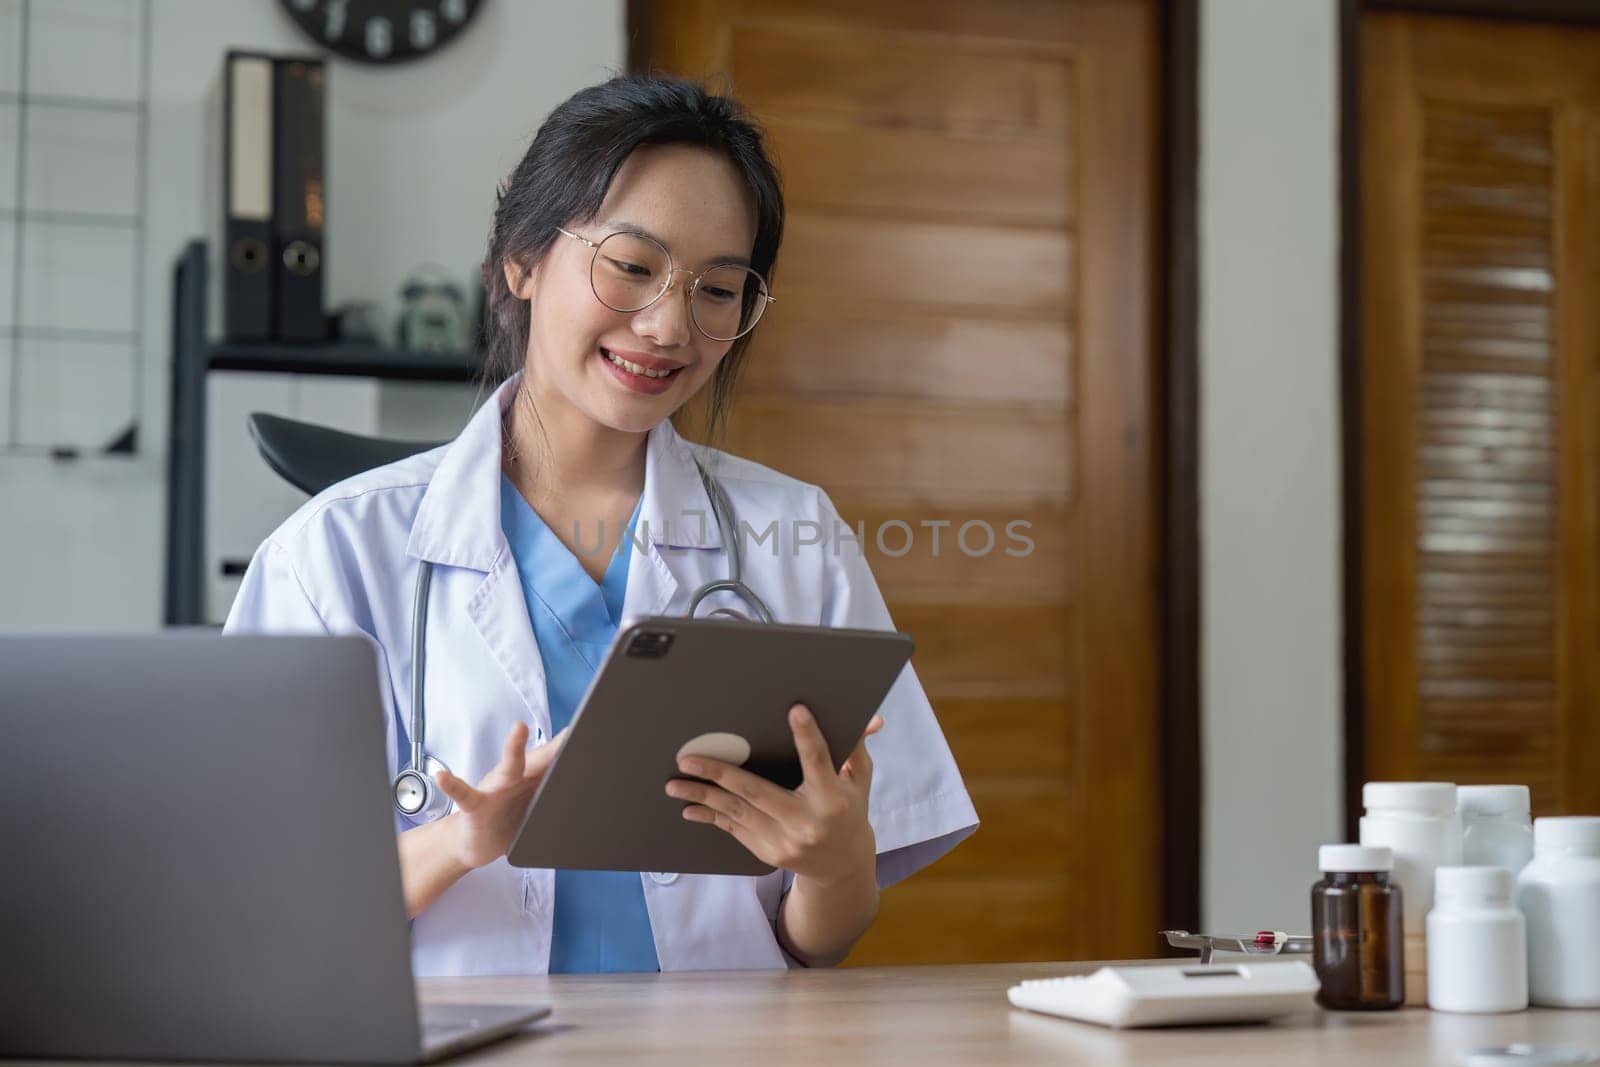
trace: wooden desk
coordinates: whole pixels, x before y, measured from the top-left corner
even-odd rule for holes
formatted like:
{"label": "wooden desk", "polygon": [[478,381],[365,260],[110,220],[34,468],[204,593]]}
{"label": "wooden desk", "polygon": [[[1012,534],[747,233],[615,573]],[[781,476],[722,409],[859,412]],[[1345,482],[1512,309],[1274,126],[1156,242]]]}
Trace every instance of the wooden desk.
{"label": "wooden desk", "polygon": [[424,1001],[550,1002],[555,1013],[523,1036],[468,1055],[471,1065],[622,1062],[773,1065],[782,1064],[966,1064],[1031,1063],[1336,1064],[1340,1067],[1377,1067],[1382,1064],[1457,1064],[1464,1050],[1519,1042],[1600,1046],[1600,1011],[1539,1010],[1498,1016],[1453,1016],[1416,1009],[1370,1014],[1307,1012],[1272,1024],[1175,1030],[1113,1031],[1012,1009],[1004,990],[1019,979],[1085,972],[1096,964],[1006,964],[973,966],[872,968],[781,973],[734,972],[631,976],[423,980]]}

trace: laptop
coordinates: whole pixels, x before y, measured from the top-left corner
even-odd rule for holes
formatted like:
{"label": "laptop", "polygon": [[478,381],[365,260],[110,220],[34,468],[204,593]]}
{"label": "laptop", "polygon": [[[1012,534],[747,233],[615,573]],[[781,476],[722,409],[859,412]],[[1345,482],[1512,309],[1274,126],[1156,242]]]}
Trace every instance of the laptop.
{"label": "laptop", "polygon": [[0,637],[0,801],[0,858],[0,1056],[404,1063],[426,1062],[512,1034],[550,1013],[545,1004],[419,1006],[412,976],[374,651],[362,637],[240,636],[182,632],[147,636]]}

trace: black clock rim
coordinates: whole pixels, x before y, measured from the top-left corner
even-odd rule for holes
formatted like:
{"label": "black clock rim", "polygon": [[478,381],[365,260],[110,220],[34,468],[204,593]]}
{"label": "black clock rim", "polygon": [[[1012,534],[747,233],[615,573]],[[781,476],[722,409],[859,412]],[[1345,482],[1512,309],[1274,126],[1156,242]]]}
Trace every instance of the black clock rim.
{"label": "black clock rim", "polygon": [[291,0],[279,0],[278,7],[290,20],[301,33],[327,54],[375,68],[400,66],[436,56],[464,35],[482,9],[485,0],[466,0],[469,6],[465,18],[458,24],[452,26],[449,33],[437,40],[434,46],[422,51],[410,49],[394,52],[385,57],[374,57],[355,46],[329,43],[318,34],[314,26],[303,20],[310,17],[311,12],[300,12],[291,7]]}
{"label": "black clock rim", "polygon": [[403,54],[396,53],[384,58],[374,58],[364,53],[333,46],[323,42],[318,45],[330,55],[371,67],[395,67],[438,56],[448,42],[444,42],[434,48],[422,52],[410,51]]}

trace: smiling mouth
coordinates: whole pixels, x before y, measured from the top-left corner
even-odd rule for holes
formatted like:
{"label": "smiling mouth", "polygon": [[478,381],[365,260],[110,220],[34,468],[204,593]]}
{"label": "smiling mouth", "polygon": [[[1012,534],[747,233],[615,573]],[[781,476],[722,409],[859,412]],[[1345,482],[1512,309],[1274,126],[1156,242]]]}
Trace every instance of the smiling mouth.
{"label": "smiling mouth", "polygon": [[682,370],[682,366],[674,367],[668,370],[653,370],[624,359],[607,349],[602,348],[601,353],[607,361],[631,374],[650,379],[665,379],[673,376]]}

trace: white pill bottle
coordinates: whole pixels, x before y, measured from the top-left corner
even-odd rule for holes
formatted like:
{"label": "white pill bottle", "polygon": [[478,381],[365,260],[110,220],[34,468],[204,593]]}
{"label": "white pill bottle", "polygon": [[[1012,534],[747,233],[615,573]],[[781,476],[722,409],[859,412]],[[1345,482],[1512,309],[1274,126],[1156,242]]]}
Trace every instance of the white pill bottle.
{"label": "white pill bottle", "polygon": [[1489,1013],[1521,1011],[1528,1006],[1527,954],[1524,917],[1514,904],[1515,877],[1508,868],[1493,866],[1439,867],[1435,873],[1434,907],[1427,916],[1426,937],[1429,1007],[1440,1012]]}
{"label": "white pill bottle", "polygon": [[1457,809],[1457,786],[1443,782],[1367,782],[1362,790],[1365,812],[1358,826],[1362,846],[1389,847],[1394,855],[1393,881],[1402,891],[1404,903],[1403,950],[1407,1004],[1426,1004],[1429,978],[1426,948],[1426,917],[1433,904],[1435,872],[1438,867],[1462,865],[1462,825]]}
{"label": "white pill bottle", "polygon": [[1478,785],[1459,787],[1457,791],[1458,806],[1463,825],[1462,864],[1469,866],[1505,866],[1515,875],[1531,860],[1534,848],[1529,789],[1527,785]]}
{"label": "white pill bottle", "polygon": [[1527,921],[1530,1002],[1540,1006],[1600,1008],[1600,817],[1544,817],[1534,821],[1535,857],[1519,874],[1516,901]]}

